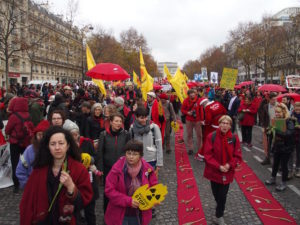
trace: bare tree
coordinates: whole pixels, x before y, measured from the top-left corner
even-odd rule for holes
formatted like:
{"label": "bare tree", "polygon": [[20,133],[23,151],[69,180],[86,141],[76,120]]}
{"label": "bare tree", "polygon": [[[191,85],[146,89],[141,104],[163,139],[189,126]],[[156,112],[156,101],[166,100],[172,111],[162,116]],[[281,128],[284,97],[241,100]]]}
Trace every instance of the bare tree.
{"label": "bare tree", "polygon": [[0,27],[0,53],[2,53],[4,57],[5,65],[5,83],[6,89],[8,88],[9,78],[8,80],[9,74],[9,63],[10,59],[17,56],[16,54],[24,49],[26,46],[23,39],[20,36],[20,31],[28,26],[22,23],[25,19],[26,15],[22,7],[23,1],[9,0],[3,1],[4,9],[0,10],[0,17],[3,21]]}

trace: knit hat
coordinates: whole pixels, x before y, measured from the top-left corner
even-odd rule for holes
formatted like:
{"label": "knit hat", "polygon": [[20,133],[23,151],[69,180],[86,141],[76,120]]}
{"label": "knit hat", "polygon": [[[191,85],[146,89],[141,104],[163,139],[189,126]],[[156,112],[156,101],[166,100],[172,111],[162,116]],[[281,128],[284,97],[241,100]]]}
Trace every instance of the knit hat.
{"label": "knit hat", "polygon": [[48,120],[42,120],[34,129],[34,134],[36,134],[38,132],[43,132],[47,130],[50,126],[50,124]]}
{"label": "knit hat", "polygon": [[65,122],[63,126],[63,129],[67,130],[71,132],[75,130],[75,131],[79,132],[79,128],[76,123],[72,122],[72,121],[68,119],[66,120],[65,121]]}
{"label": "knit hat", "polygon": [[168,97],[166,93],[163,93],[159,95],[159,98],[162,99],[168,100]]}
{"label": "knit hat", "polygon": [[147,95],[152,96],[150,97],[156,98],[156,94],[153,92],[148,92]]}
{"label": "knit hat", "polygon": [[119,105],[121,105],[119,106],[124,105],[124,99],[121,97],[116,97],[114,100],[115,104]]}

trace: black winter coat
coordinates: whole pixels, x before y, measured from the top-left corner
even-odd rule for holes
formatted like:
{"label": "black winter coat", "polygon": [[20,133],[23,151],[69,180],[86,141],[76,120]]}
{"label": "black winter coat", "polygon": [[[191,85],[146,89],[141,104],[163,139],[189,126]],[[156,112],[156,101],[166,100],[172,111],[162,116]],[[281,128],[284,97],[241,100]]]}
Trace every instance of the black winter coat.
{"label": "black winter coat", "polygon": [[289,118],[289,119],[286,120],[286,131],[284,132],[277,130],[275,132],[275,138],[274,143],[272,148],[272,152],[275,153],[286,153],[288,154],[292,152],[295,146],[294,136],[295,130],[295,122],[294,120]]}

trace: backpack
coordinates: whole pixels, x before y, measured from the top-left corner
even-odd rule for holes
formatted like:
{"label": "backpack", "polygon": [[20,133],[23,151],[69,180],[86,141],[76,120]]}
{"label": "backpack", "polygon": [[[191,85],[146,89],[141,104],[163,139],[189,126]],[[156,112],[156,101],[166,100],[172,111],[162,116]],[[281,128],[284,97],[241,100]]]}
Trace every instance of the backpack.
{"label": "backpack", "polygon": [[16,112],[14,114],[20,119],[22,123],[22,127],[23,135],[21,137],[17,137],[18,141],[18,145],[24,148],[25,148],[29,145],[30,145],[32,137],[34,136],[34,125],[30,119],[30,117],[29,117],[25,119],[21,117],[21,115]]}
{"label": "backpack", "polygon": [[[156,148],[155,139],[155,133],[153,125],[152,127],[150,123],[150,130],[152,133],[153,144]],[[133,141],[134,137],[134,133],[132,128],[131,130],[131,138]]]}
{"label": "backpack", "polygon": [[[216,136],[216,131],[213,131],[212,138],[212,143],[214,143]],[[236,139],[235,135],[233,135],[232,140],[232,141],[234,145],[235,148],[236,143]]]}

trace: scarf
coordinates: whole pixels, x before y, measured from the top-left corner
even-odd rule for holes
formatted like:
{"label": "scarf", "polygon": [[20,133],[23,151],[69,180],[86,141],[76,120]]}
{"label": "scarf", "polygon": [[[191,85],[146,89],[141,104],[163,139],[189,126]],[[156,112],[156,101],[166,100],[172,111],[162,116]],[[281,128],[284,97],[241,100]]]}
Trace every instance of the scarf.
{"label": "scarf", "polygon": [[217,129],[216,131],[216,135],[221,138],[222,145],[222,165],[224,165],[230,161],[233,157],[233,152],[230,147],[228,142],[230,138],[232,142],[232,133],[230,129],[226,134],[223,134],[220,129]]}
{"label": "scarf", "polygon": [[141,170],[142,164],[141,160],[140,159],[136,166],[132,166],[126,163],[127,168],[127,172],[131,178],[131,183],[129,184],[128,191],[128,195],[131,196],[133,195],[137,188],[138,188],[142,185],[141,184],[137,176]]}
{"label": "scarf", "polygon": [[133,124],[133,130],[134,134],[136,134],[142,136],[145,134],[149,133],[150,129],[150,126],[149,121],[148,119],[145,126],[144,126],[140,124],[136,119]]}

